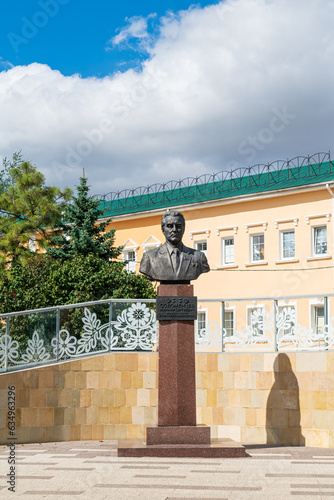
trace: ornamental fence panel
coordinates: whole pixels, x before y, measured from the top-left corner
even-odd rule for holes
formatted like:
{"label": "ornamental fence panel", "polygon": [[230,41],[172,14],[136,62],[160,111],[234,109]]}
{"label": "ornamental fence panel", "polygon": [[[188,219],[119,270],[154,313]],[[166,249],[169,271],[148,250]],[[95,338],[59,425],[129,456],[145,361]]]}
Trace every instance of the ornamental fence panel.
{"label": "ornamental fence panel", "polygon": [[334,315],[334,295],[295,296],[270,298],[266,297],[250,298],[235,298],[218,301],[214,299],[198,300],[198,317],[195,329],[195,343],[197,352],[257,352],[318,351],[334,349],[334,316],[330,317],[332,310]]}
{"label": "ornamental fence panel", "polygon": [[59,362],[114,351],[134,352],[143,351],[153,352],[157,350],[157,324],[155,310],[155,300],[127,299],[119,299],[90,302],[36,310],[0,315],[0,372]]}
{"label": "ornamental fence panel", "polygon": [[[156,352],[158,348],[158,323],[156,319],[155,300],[133,299],[107,299],[107,300],[10,313],[0,315],[0,373],[15,370],[54,363],[110,352]],[[311,351],[334,350],[334,317],[330,315],[334,308],[334,294],[327,295],[250,298],[212,299],[199,299],[194,338],[196,352],[250,352]]]}

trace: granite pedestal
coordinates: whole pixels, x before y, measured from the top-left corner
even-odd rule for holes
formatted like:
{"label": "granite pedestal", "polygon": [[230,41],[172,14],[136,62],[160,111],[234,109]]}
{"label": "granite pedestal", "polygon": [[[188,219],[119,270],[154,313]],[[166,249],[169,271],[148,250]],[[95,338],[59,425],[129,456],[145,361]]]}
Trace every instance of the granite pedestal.
{"label": "granite pedestal", "polygon": [[[210,427],[203,425],[196,425],[196,388],[195,363],[194,320],[170,320],[159,322],[158,411],[158,426],[146,428],[146,443],[139,440],[121,440],[118,444],[118,456],[123,457],[199,457],[203,458],[234,457],[245,457],[245,450],[242,445],[231,440],[222,440],[210,441]],[[184,284],[167,284],[159,286],[158,296],[181,297],[193,297],[193,286]]]}

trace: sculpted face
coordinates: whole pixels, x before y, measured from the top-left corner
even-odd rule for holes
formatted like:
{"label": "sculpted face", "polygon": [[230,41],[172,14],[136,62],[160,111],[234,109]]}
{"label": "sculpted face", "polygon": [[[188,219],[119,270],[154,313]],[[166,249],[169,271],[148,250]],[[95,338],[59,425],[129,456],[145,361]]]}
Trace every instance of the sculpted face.
{"label": "sculpted face", "polygon": [[165,236],[167,241],[173,245],[173,246],[177,246],[181,242],[185,229],[183,221],[180,217],[171,215],[165,218],[164,224],[162,228],[163,233]]}

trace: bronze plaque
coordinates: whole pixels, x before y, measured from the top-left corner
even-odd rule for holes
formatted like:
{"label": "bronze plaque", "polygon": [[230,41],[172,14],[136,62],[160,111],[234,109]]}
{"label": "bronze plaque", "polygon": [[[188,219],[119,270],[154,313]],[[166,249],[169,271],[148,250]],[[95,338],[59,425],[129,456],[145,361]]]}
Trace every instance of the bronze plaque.
{"label": "bronze plaque", "polygon": [[157,319],[161,321],[178,320],[197,320],[197,297],[178,297],[158,296],[156,300],[156,313]]}

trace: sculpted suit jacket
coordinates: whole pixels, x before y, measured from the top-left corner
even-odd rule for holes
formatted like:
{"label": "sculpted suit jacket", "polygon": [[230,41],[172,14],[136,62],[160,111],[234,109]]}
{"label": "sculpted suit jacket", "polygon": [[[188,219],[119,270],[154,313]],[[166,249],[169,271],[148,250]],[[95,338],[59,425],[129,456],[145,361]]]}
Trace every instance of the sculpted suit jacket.
{"label": "sculpted suit jacket", "polygon": [[197,279],[200,274],[207,272],[210,270],[206,257],[203,252],[181,245],[180,250],[181,256],[179,268],[177,273],[174,271],[167,246],[167,242],[160,247],[145,252],[140,264],[140,272],[157,281],[188,281]]}

